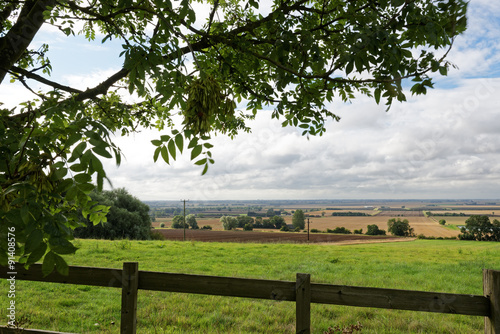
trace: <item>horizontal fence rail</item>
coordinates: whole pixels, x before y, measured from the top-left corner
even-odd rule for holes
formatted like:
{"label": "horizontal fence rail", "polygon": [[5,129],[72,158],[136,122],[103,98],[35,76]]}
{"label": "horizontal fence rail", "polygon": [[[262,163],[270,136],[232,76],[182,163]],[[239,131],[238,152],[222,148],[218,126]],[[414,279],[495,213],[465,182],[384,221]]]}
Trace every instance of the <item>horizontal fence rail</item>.
{"label": "horizontal fence rail", "polygon": [[[500,334],[499,325],[498,295],[500,290],[498,286],[500,271],[485,270],[484,277],[485,295],[452,294],[446,293],[363,287],[310,283],[310,274],[297,274],[297,281],[284,281],[197,275],[144,271],[138,271],[138,263],[124,263],[123,269],[115,269],[72,266],[67,277],[54,272],[43,278],[41,264],[34,264],[27,270],[19,264],[15,280],[23,280],[122,288],[122,333],[135,333],[137,301],[137,290],[146,290],[251,298],[281,301],[293,301],[297,303],[297,333],[309,333],[310,323],[310,303],[329,304],[390,309],[455,314],[486,317],[485,324],[485,332]],[[0,278],[9,278],[8,271],[4,266],[0,273]],[[4,333],[1,327],[0,333]]]}

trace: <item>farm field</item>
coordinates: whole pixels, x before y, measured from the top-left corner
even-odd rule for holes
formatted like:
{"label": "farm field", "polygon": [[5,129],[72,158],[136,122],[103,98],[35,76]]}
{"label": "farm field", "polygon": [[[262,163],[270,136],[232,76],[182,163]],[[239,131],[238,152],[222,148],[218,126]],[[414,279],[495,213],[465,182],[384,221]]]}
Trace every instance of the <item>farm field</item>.
{"label": "farm field", "polygon": [[465,225],[465,221],[470,217],[461,217],[457,216],[459,217],[432,217],[438,221],[441,219],[443,219],[445,220],[447,225],[463,226]]}
{"label": "farm field", "polygon": [[[387,230],[387,221],[392,218],[408,219],[411,227],[413,227],[416,235],[422,234],[428,237],[457,237],[460,231],[444,227],[438,223],[440,217],[434,217],[436,220],[422,216],[398,216],[399,212],[397,212],[393,215],[381,216],[356,216],[352,217],[334,216],[315,217],[309,218],[310,224],[310,229],[316,229],[323,231],[337,227],[344,227],[352,231],[356,229],[362,229],[365,234],[368,225],[375,224],[381,229]],[[197,219],[199,226],[210,225],[215,230],[223,230],[222,223],[216,218],[205,218],[201,219]],[[172,220],[162,219],[158,219],[152,226],[159,227],[160,223],[164,222],[166,227],[170,227]],[[449,224],[456,224],[449,218],[464,218],[458,221],[462,224],[467,217],[444,217]],[[292,224],[292,216],[286,216],[284,221],[288,224]],[[270,231],[268,228],[262,231]]]}
{"label": "farm field", "polygon": [[347,209],[325,210],[313,211],[306,213],[312,216],[318,215],[322,215],[323,212],[325,217],[326,216],[330,216],[335,212],[339,213],[342,212],[346,212],[344,213],[351,212],[357,212],[364,213],[367,215],[374,215],[378,213],[378,211],[372,209],[358,208],[351,208]]}
{"label": "farm field", "polygon": [[[233,242],[246,243],[250,242],[269,243],[274,243],[278,242],[283,243],[320,243],[345,244],[383,242],[389,242],[408,241],[413,239],[388,236],[372,236],[348,234],[310,233],[308,242],[307,233],[299,232],[301,233],[283,232],[272,230],[263,232],[259,231],[239,231],[241,230],[221,231],[193,230],[186,230],[186,241],[193,241],[218,242]],[[164,235],[167,240],[173,240],[182,241],[184,237],[184,231],[181,229],[159,229],[157,231]]]}
{"label": "farm field", "polygon": [[492,210],[452,210],[454,211],[446,210],[432,210],[431,212],[434,214],[458,214],[462,213],[466,215],[485,215],[492,216],[499,215],[500,217],[500,207],[498,211]]}
{"label": "farm field", "polygon": [[[71,265],[120,268],[123,262],[138,261],[140,270],[294,281],[296,273],[310,273],[312,282],[334,284],[482,295],[482,268],[500,270],[500,243],[487,242],[420,240],[409,242],[341,246],[309,244],[211,243],[198,242],[105,240],[77,240],[78,253],[66,257]],[[295,307],[293,303],[255,300],[242,298],[192,295],[139,290],[137,333],[294,333]],[[119,289],[49,283],[16,281],[17,317],[25,319],[31,328],[79,333],[119,333],[121,293]],[[478,317],[313,304],[311,318],[314,333],[321,334],[333,325],[345,326],[359,322],[363,327],[363,333],[483,333],[483,318]],[[7,305],[7,293],[0,295],[0,305]],[[2,291],[7,291],[7,282],[3,279],[0,283]],[[1,306],[0,317],[6,319],[6,307]]]}
{"label": "farm field", "polygon": [[335,217],[332,216],[313,219],[310,228],[316,228],[320,230],[332,229],[336,227],[345,227],[352,231],[355,229],[363,229],[363,233],[367,231],[367,225],[376,224],[381,229],[387,230],[387,220],[394,218],[408,219],[408,220],[416,235],[423,234],[426,236],[443,237],[454,237],[458,235],[459,231],[449,229],[440,225],[439,223],[431,219],[424,217],[414,217],[382,216],[360,217]]}

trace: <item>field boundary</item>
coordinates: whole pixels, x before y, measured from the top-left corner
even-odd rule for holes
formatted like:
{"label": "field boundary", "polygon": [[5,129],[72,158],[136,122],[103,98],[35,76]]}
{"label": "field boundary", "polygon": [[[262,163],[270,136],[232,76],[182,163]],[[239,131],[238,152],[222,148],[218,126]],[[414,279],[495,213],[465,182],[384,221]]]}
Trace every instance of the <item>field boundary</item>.
{"label": "field boundary", "polygon": [[[310,333],[310,304],[315,303],[416,311],[467,315],[485,317],[485,334],[500,334],[500,271],[483,269],[483,285],[484,295],[457,294],[337,285],[310,283],[310,274],[297,273],[295,281],[285,281],[254,279],[143,271],[138,271],[138,262],[125,262],[122,269],[71,266],[67,277],[54,272],[44,278],[41,264],[32,265],[27,271],[21,264],[17,265],[16,280],[21,280],[121,288],[122,294],[120,334],[135,334],[137,318],[137,298],[138,290],[146,290],[262,299],[281,301],[292,301],[296,303],[296,333]],[[20,329],[0,327],[0,333],[18,333]],[[8,267],[2,267],[0,278],[9,279]],[[60,333],[47,331],[29,330],[25,329],[23,333]]]}

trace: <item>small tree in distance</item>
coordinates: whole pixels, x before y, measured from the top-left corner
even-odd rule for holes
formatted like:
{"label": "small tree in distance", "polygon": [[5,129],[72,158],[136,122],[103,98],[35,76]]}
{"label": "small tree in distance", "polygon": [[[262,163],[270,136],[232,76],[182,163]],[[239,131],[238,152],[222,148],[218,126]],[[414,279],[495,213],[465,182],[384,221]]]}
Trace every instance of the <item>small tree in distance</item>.
{"label": "small tree in distance", "polygon": [[253,225],[251,224],[245,224],[243,228],[244,231],[252,231],[253,229]]}
{"label": "small tree in distance", "polygon": [[177,229],[184,228],[184,225],[187,225],[185,226],[188,230],[189,226],[189,225],[185,223],[184,222],[184,216],[182,215],[177,215],[172,219],[172,223],[171,227]]}
{"label": "small tree in distance", "polygon": [[500,222],[496,219],[491,223],[488,216],[482,215],[471,215],[466,221],[466,226],[461,228],[461,234],[459,235],[459,239],[464,240],[491,241],[500,241]]}
{"label": "small tree in distance", "polygon": [[196,218],[194,214],[190,214],[186,216],[186,223],[193,229],[199,229],[199,227],[197,223]]}
{"label": "small tree in distance", "polygon": [[276,216],[276,215],[270,218],[270,223],[274,225],[277,228],[275,229],[279,229],[284,225],[286,225],[284,218],[280,216]]}
{"label": "small tree in distance", "polygon": [[273,208],[269,208],[266,213],[266,216],[269,217],[273,217],[275,214],[275,212]]}
{"label": "small tree in distance", "polygon": [[295,228],[299,227],[300,229],[304,229],[305,227],[305,216],[302,210],[299,209],[295,211],[292,218],[292,223]]}
{"label": "small tree in distance", "polygon": [[394,235],[407,237],[414,236],[414,232],[413,228],[410,227],[409,222],[407,219],[402,220],[399,218],[393,218],[388,220],[388,231]]}
{"label": "small tree in distance", "polygon": [[220,222],[222,223],[224,230],[229,230],[236,229],[238,220],[234,217],[228,216],[224,216],[220,218]]}
{"label": "small tree in distance", "polygon": [[384,230],[379,229],[379,228],[376,224],[372,224],[367,226],[367,230],[366,235],[386,235],[386,231]]}

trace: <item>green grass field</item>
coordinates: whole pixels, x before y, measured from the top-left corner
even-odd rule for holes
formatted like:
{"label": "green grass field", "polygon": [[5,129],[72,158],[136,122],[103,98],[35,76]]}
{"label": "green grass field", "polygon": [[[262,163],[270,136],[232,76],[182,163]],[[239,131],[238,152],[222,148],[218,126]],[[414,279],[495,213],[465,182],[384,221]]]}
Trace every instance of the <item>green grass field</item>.
{"label": "green grass field", "polygon": [[[140,270],[295,281],[295,273],[310,273],[312,282],[481,295],[482,291],[482,268],[500,270],[500,243],[423,240],[407,242],[342,246],[295,244],[243,244],[157,241],[131,241],[77,240],[78,252],[66,258],[71,265],[121,268],[124,261],[138,261]],[[295,324],[295,304],[290,302],[264,301],[240,298],[178,294],[140,290],[138,305],[138,333],[293,333]],[[121,291],[119,289],[47,283],[17,281],[16,290],[17,317],[27,319],[31,328],[82,333],[119,333]],[[483,333],[483,318],[477,317],[313,304],[311,320],[314,333],[323,333],[329,326],[361,323],[364,333]],[[0,316],[6,324],[7,282],[3,279],[0,283],[2,288]]]}

